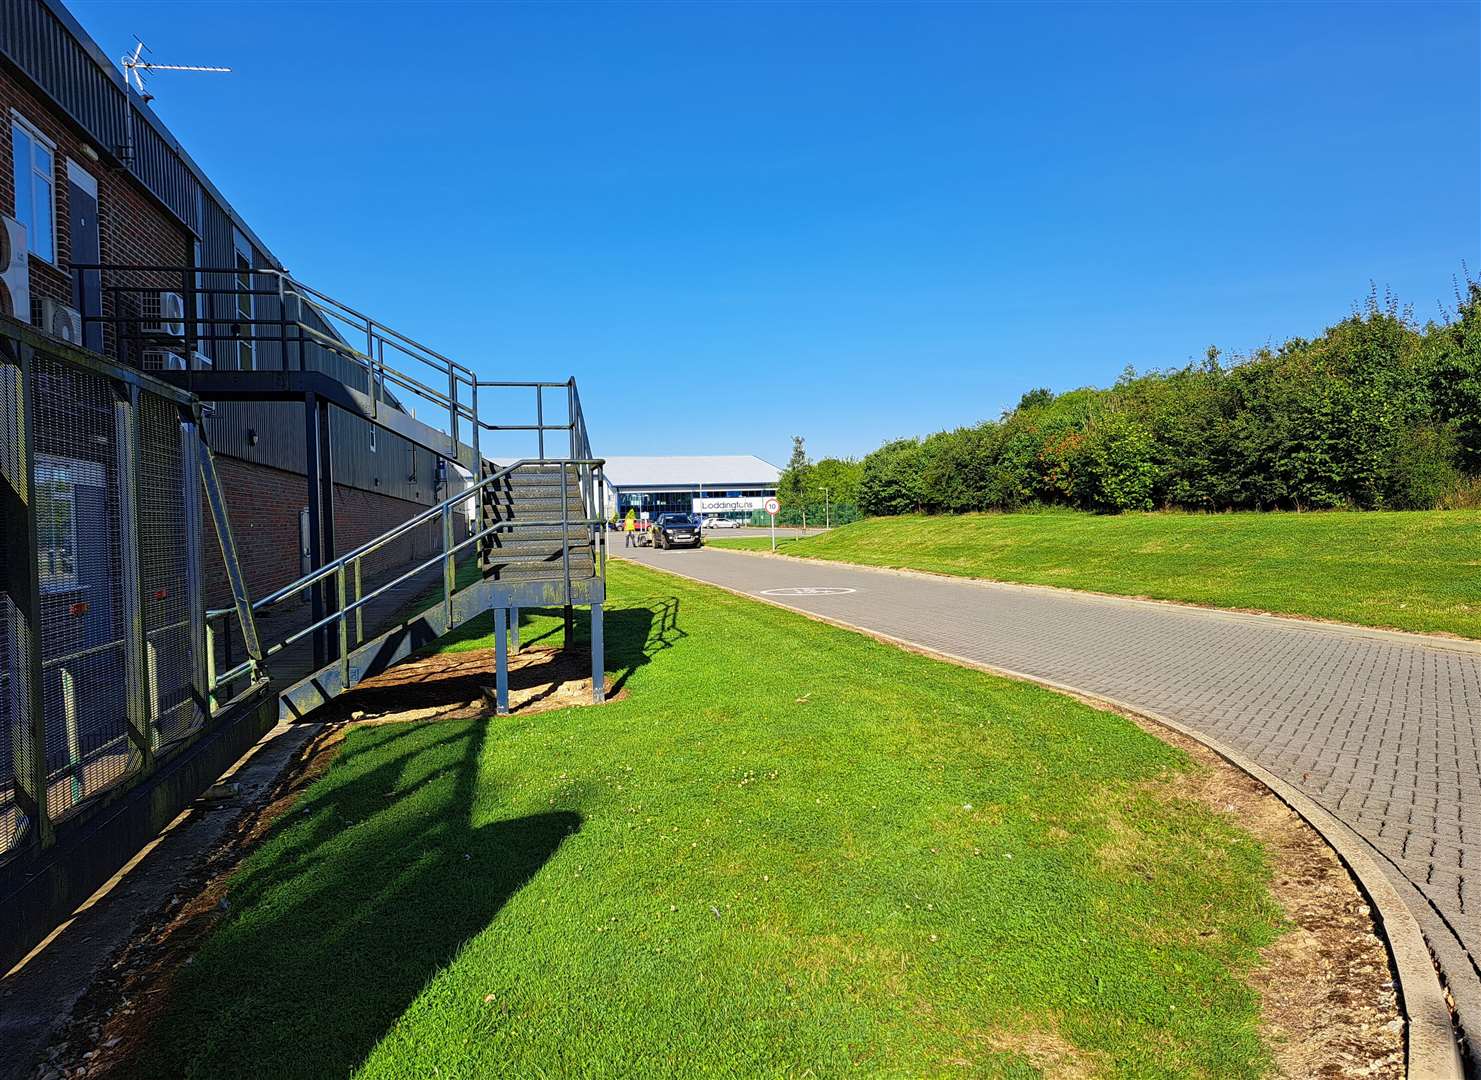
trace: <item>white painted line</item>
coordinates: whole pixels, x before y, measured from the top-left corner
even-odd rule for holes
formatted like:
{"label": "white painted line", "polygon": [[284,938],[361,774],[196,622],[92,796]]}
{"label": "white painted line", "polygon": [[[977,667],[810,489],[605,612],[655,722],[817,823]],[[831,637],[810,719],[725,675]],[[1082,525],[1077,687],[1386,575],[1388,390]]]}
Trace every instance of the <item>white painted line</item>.
{"label": "white painted line", "polygon": [[846,587],[789,587],[766,590],[762,590],[759,595],[790,597],[838,595],[857,593],[857,589]]}

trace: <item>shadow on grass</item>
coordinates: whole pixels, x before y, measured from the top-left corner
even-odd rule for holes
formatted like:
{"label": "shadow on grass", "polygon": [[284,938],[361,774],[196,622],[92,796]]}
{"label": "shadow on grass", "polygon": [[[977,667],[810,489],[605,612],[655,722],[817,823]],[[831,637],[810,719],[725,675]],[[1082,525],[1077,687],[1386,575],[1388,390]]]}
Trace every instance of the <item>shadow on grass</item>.
{"label": "shadow on grass", "polygon": [[128,1076],[291,1077],[347,1076],[359,1065],[426,986],[549,860],[582,822],[574,812],[552,812],[481,824],[470,823],[475,804],[489,793],[479,788],[478,768],[487,721],[430,725],[393,725],[356,731],[354,746],[274,829],[269,841],[240,871],[230,890],[231,913],[174,981],[167,1004],[145,1045],[121,1073]]}
{"label": "shadow on grass", "polygon": [[[604,611],[605,670],[613,679],[608,691],[613,694],[622,689],[633,672],[658,654],[672,648],[689,635],[679,627],[680,600],[673,595],[657,595],[622,601],[622,606],[607,605]],[[558,608],[528,608],[521,611],[520,625],[533,633],[522,633],[521,648],[563,645],[562,611]],[[492,612],[472,620],[418,655],[449,649],[492,646]],[[573,647],[588,656],[590,647],[590,610],[578,607],[574,614]],[[539,679],[538,674],[524,675],[517,671],[511,675],[511,685],[533,685],[513,681],[520,678]],[[539,668],[526,669],[537,673]]]}

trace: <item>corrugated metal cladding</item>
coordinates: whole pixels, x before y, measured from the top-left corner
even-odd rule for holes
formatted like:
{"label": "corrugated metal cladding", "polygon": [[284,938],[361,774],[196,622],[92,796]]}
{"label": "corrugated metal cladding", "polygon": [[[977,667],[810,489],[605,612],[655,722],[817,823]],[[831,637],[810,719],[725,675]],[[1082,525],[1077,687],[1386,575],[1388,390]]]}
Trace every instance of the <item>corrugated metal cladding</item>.
{"label": "corrugated metal cladding", "polygon": [[[376,431],[375,450],[371,449],[372,424],[335,408],[331,412],[332,464],[335,482],[427,505],[433,503],[437,458],[435,454],[385,430]],[[217,453],[297,473],[304,472],[304,406],[293,402],[222,403],[217,404],[215,414],[205,422],[212,449]]]}
{"label": "corrugated metal cladding", "polygon": [[[133,126],[134,153],[128,169],[192,231],[200,232],[200,185],[196,178],[162,135],[142,116],[136,114]],[[128,107],[134,107],[131,100]]]}
{"label": "corrugated metal cladding", "polygon": [[53,97],[81,128],[90,133],[103,149],[117,155],[126,142],[125,97],[108,73],[100,69],[89,52],[46,7],[34,0],[0,0],[0,52]]}
{"label": "corrugated metal cladding", "polygon": [[[198,176],[151,117],[125,93],[119,72],[110,67],[81,29],[68,24],[69,14],[52,0],[0,0],[0,52],[64,110],[100,149],[119,157],[126,151],[132,109],[134,152],[129,168],[136,178],[201,239],[200,267],[225,269],[236,266],[236,229],[231,211]],[[430,502],[433,494],[435,455],[381,430],[372,453],[370,424],[340,412],[335,422],[335,465],[338,482],[414,501]],[[302,407],[279,403],[221,404],[207,426],[218,452],[298,472],[304,471]],[[357,363],[320,346],[308,345],[303,356],[307,367],[322,371],[363,392],[368,392],[369,376]],[[252,353],[252,366],[260,370],[281,369],[285,363],[280,330],[269,325],[259,329]],[[212,295],[204,300],[206,318],[216,321],[207,332],[230,335],[237,313],[234,295]],[[241,357],[235,341],[202,342],[218,369],[229,370],[241,367]],[[255,297],[255,318],[275,321],[282,312],[275,296]],[[205,289],[234,289],[235,274],[202,274]],[[251,258],[254,268],[276,268],[271,255],[253,244]],[[333,337],[336,332],[313,311],[304,311],[304,322]],[[298,367],[297,345],[287,349],[287,365]],[[258,279],[254,288],[273,288],[273,278]],[[252,446],[248,434],[256,432],[257,444]]]}
{"label": "corrugated metal cladding", "polygon": [[163,136],[115,81],[119,76],[104,69],[57,15],[37,0],[0,0],[0,51],[56,102],[102,149],[115,156],[123,156],[129,136],[128,114],[134,110],[133,136],[135,153],[128,169],[190,229],[199,231],[199,181]]}

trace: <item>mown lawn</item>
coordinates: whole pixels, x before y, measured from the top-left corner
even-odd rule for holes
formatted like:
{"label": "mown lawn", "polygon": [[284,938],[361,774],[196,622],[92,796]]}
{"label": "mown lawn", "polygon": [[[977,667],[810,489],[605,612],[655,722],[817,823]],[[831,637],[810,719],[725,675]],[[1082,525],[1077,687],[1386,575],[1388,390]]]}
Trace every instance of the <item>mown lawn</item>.
{"label": "mown lawn", "polygon": [[[877,518],[841,527],[825,534],[785,542],[785,554],[940,573],[1309,616],[1368,625],[1481,638],[1481,510],[1417,512],[1350,512],[1199,515],[1158,513],[1105,516],[1068,512]],[[770,539],[710,537],[709,546],[769,550]]]}
{"label": "mown lawn", "polygon": [[[1255,995],[1243,981],[1281,928],[1262,847],[1219,814],[1178,797],[1188,759],[1123,719],[1037,688],[936,662],[767,606],[626,564],[612,564],[608,660],[626,695],[607,706],[476,721],[368,726],[351,731],[340,757],[236,874],[224,920],[180,975],[136,1075],[182,1077],[576,1077],[1027,1076],[1076,1070],[1077,1075],[1249,1077],[1269,1072]],[[536,614],[523,637],[558,644],[559,622]]]}

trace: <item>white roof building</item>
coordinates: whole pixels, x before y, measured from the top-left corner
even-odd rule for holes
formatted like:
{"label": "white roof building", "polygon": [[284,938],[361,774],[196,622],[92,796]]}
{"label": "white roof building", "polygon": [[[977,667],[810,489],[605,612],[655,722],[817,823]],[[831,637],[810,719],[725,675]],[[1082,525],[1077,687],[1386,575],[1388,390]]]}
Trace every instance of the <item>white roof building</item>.
{"label": "white roof building", "polygon": [[607,456],[604,471],[609,485],[617,489],[642,489],[646,490],[703,488],[717,490],[735,488],[776,487],[782,470],[753,455],[717,455],[713,456]]}
{"label": "white roof building", "polygon": [[775,466],[753,455],[711,455],[703,456],[607,456],[604,471],[608,514],[625,513],[628,508],[643,514],[676,511],[742,517],[762,509],[766,498],[775,494],[781,471]]}

